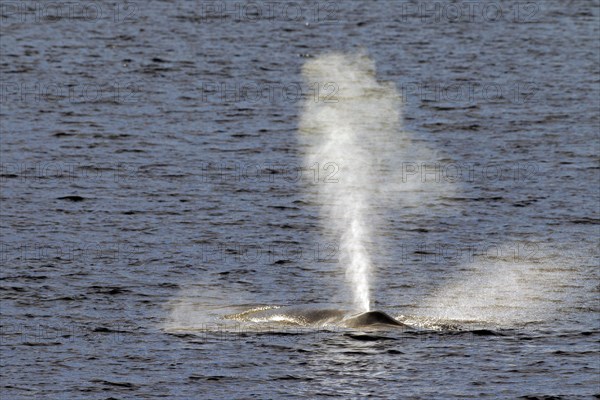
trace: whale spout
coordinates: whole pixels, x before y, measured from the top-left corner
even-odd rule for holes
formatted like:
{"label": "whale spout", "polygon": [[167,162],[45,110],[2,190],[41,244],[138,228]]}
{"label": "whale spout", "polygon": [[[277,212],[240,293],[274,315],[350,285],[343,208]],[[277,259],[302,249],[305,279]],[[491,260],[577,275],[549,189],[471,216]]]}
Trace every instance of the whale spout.
{"label": "whale spout", "polygon": [[358,315],[346,318],[343,322],[346,326],[353,327],[361,327],[375,325],[383,325],[402,326],[406,326],[387,314],[381,311],[370,311]]}

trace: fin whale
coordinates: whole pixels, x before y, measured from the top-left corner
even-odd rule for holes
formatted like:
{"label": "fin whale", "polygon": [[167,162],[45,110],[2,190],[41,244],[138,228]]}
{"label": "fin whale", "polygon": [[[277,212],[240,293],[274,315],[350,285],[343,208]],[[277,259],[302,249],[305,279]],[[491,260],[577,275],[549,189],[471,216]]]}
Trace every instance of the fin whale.
{"label": "fin whale", "polygon": [[381,311],[372,311],[360,313],[331,308],[322,308],[306,306],[291,306],[278,308],[249,310],[243,313],[227,316],[226,318],[230,319],[253,322],[277,322],[285,324],[308,326],[306,325],[317,325],[321,326],[330,324],[353,328],[370,327],[404,327],[406,326],[387,314]]}

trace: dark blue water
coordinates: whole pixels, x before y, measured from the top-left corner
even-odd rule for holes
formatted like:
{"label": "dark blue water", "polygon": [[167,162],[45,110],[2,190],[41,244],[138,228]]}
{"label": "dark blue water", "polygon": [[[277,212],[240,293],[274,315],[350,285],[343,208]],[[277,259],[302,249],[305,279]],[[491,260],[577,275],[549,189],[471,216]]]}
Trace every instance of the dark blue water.
{"label": "dark blue water", "polygon": [[[111,398],[491,398],[598,397],[600,323],[598,297],[600,71],[599,2],[297,2],[181,2],[48,4],[27,2],[2,2],[0,82],[1,230],[1,393],[6,399]],[[403,125],[399,127],[401,191],[385,191],[384,206],[371,211],[382,222],[370,236],[373,263],[372,304],[413,328],[381,331],[268,323],[235,324],[221,317],[259,306],[330,304],[343,309],[349,290],[344,281],[344,266],[337,262],[339,238],[323,226],[315,193],[329,181],[328,161],[306,166],[298,129],[304,102],[331,82],[304,82],[300,71],[305,62],[330,52],[363,53],[375,61],[377,80],[394,84],[403,97]]]}

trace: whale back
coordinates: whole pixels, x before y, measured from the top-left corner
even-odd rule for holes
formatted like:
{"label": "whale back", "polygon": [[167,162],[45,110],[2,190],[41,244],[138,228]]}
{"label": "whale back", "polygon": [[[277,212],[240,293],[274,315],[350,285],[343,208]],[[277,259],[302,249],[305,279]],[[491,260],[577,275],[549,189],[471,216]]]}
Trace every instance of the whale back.
{"label": "whale back", "polygon": [[381,311],[372,311],[356,314],[346,310],[316,305],[317,306],[295,306],[265,309],[261,308],[249,310],[238,314],[226,316],[226,318],[241,321],[246,321],[258,323],[279,323],[285,325],[315,326],[336,325],[353,328],[367,327],[371,326],[390,327],[406,326],[387,314]]}

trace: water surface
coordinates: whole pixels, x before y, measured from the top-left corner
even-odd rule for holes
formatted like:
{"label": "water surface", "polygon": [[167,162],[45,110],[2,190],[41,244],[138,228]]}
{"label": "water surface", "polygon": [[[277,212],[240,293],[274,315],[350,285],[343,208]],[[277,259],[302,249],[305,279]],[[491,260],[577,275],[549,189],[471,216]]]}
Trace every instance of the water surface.
{"label": "water surface", "polygon": [[[324,2],[315,15],[314,3],[301,1],[301,17],[237,15],[215,16],[200,2],[151,2],[126,5],[95,1],[102,15],[73,13],[57,20],[51,10],[26,2],[16,10],[3,7],[0,44],[2,93],[0,129],[2,244],[2,394],[9,399],[208,398],[449,398],[588,397],[598,394],[598,236],[599,20],[598,2],[493,3],[504,11],[498,19],[476,12],[473,18],[449,19],[447,7],[422,15],[418,2]],[[322,225],[316,191],[329,175],[323,159],[319,165],[304,165],[306,148],[297,138],[303,103],[316,89],[302,80],[301,69],[306,61],[331,51],[368,54],[375,62],[377,81],[393,83],[403,96],[401,140],[406,180],[398,192],[387,191],[373,217],[383,222],[372,235],[372,309],[382,310],[414,328],[408,330],[369,332],[341,327],[270,324],[227,326],[221,317],[259,306],[289,306],[326,303],[341,308],[349,306],[343,266],[337,262],[339,238]],[[242,88],[259,86],[265,91],[253,99],[241,96]]]}

